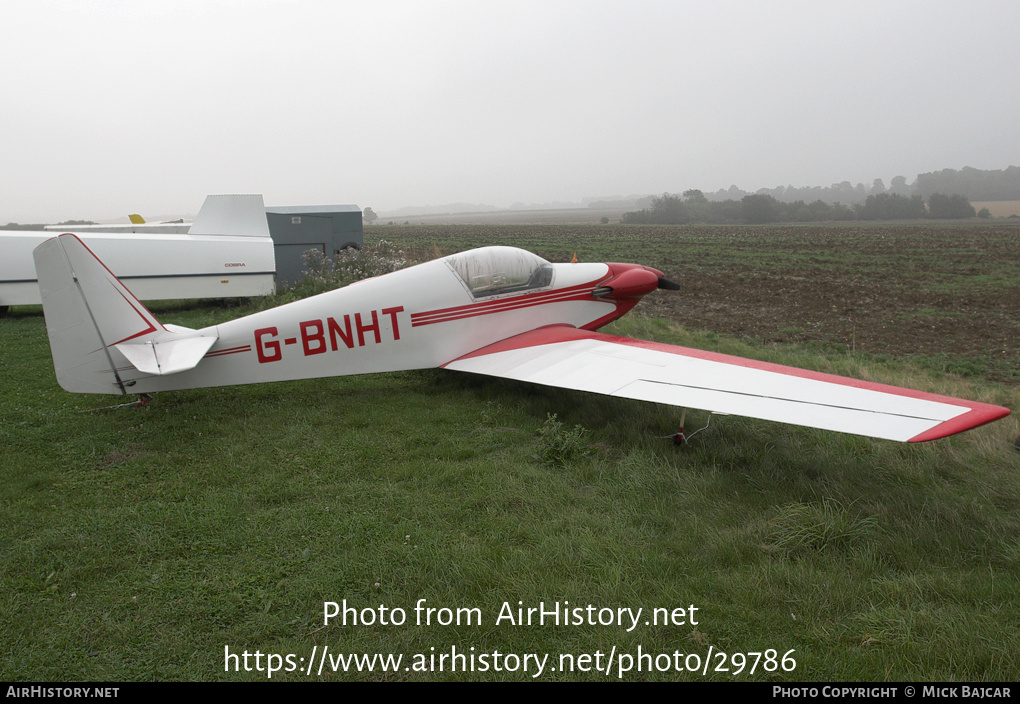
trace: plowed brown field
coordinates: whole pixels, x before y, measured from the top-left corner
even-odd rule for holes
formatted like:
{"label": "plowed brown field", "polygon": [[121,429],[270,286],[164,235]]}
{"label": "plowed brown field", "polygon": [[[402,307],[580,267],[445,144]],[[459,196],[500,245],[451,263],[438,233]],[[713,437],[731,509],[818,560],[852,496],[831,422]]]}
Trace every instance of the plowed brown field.
{"label": "plowed brown field", "polygon": [[575,252],[582,261],[631,261],[657,267],[684,287],[680,292],[659,292],[646,298],[637,310],[675,320],[688,327],[768,342],[814,341],[870,353],[915,356],[952,370],[1020,384],[1020,224],[967,222],[959,224],[736,226],[513,225],[377,226],[366,230],[366,243],[383,238],[412,249],[441,254],[484,245],[501,244],[523,247],[554,261],[568,261]]}

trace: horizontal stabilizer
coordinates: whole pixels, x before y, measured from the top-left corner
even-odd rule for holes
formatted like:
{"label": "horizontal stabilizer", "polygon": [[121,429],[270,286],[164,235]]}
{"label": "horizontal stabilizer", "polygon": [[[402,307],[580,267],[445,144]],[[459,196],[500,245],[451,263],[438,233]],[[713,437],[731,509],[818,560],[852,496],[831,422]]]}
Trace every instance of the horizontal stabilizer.
{"label": "horizontal stabilizer", "polygon": [[175,337],[168,339],[157,339],[140,342],[127,342],[116,345],[116,349],[122,353],[135,368],[142,372],[155,375],[168,375],[192,369],[202,360],[209,349],[216,341],[216,337],[209,336],[187,337],[182,339],[175,333],[167,333]]}
{"label": "horizontal stabilizer", "polygon": [[677,346],[646,342],[562,326],[551,326],[513,337],[452,361],[445,368],[609,395],[894,440],[915,442],[940,438],[1008,416],[1009,410],[1002,407]]}

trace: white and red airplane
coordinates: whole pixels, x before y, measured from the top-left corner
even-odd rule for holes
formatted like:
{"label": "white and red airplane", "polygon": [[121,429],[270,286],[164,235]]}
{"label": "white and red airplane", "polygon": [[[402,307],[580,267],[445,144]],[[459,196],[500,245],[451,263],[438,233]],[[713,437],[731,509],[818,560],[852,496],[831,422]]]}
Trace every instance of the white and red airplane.
{"label": "white and red airplane", "polygon": [[1005,417],[1008,408],[692,349],[602,334],[595,330],[623,315],[656,288],[677,289],[658,270],[634,264],[580,263],[552,264],[529,252],[511,247],[487,247],[455,254],[221,324],[197,330],[161,324],[74,234],[65,234],[40,244],[34,252],[52,355],[59,384],[70,393],[147,394],[160,391],[438,367],[566,388],[888,439],[915,442],[940,438]]}

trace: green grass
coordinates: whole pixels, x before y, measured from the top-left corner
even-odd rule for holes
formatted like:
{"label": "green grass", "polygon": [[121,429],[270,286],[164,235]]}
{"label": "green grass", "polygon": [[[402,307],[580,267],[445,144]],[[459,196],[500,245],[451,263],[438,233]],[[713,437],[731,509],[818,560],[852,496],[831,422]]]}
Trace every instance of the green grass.
{"label": "green grass", "polygon": [[[68,395],[55,384],[41,314],[21,310],[0,322],[0,671],[4,680],[265,680],[265,672],[224,671],[224,650],[311,656],[313,646],[331,652],[422,654],[462,652],[559,654],[708,652],[793,651],[793,672],[630,672],[623,679],[809,681],[1011,681],[1020,669],[1020,464],[1018,415],[934,444],[907,445],[719,415],[684,448],[672,445],[680,410],[436,370],[163,393],[145,408],[113,407],[122,397]],[[878,380],[1020,408],[1017,386],[951,375],[892,356],[873,357],[831,345],[775,345],[727,337],[632,313],[607,331]],[[697,624],[528,626],[495,621],[504,605],[530,607],[557,602],[601,608],[696,609]],[[359,610],[405,609],[410,622],[401,626],[324,624],[324,603],[346,601]],[[494,672],[413,672],[321,675],[331,680],[531,679],[532,672]],[[195,327],[239,315],[234,308],[166,305],[157,314],[165,321]],[[414,625],[414,606],[422,598],[431,608],[477,608],[482,623]],[[615,681],[617,674],[547,671],[540,679]],[[687,432],[707,424],[707,414],[690,411]],[[272,679],[316,680],[299,672],[277,672]]]}

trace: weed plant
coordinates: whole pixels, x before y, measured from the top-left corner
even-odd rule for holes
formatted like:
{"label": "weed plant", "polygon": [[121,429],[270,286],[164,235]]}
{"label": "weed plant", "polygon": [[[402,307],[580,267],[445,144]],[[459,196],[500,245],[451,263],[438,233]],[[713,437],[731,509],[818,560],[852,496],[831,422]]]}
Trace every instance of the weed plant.
{"label": "weed plant", "polygon": [[339,251],[332,257],[327,257],[317,249],[309,249],[302,256],[304,266],[301,276],[291,285],[282,287],[276,294],[260,302],[267,308],[304,298],[404,268],[410,263],[403,250],[384,239],[375,244],[357,248],[349,247]]}
{"label": "weed plant", "polygon": [[539,439],[537,456],[540,461],[550,466],[561,467],[570,462],[584,457],[591,454],[590,431],[578,424],[571,429],[565,429],[563,423],[559,421],[556,413],[549,413],[545,422],[538,432]]}

